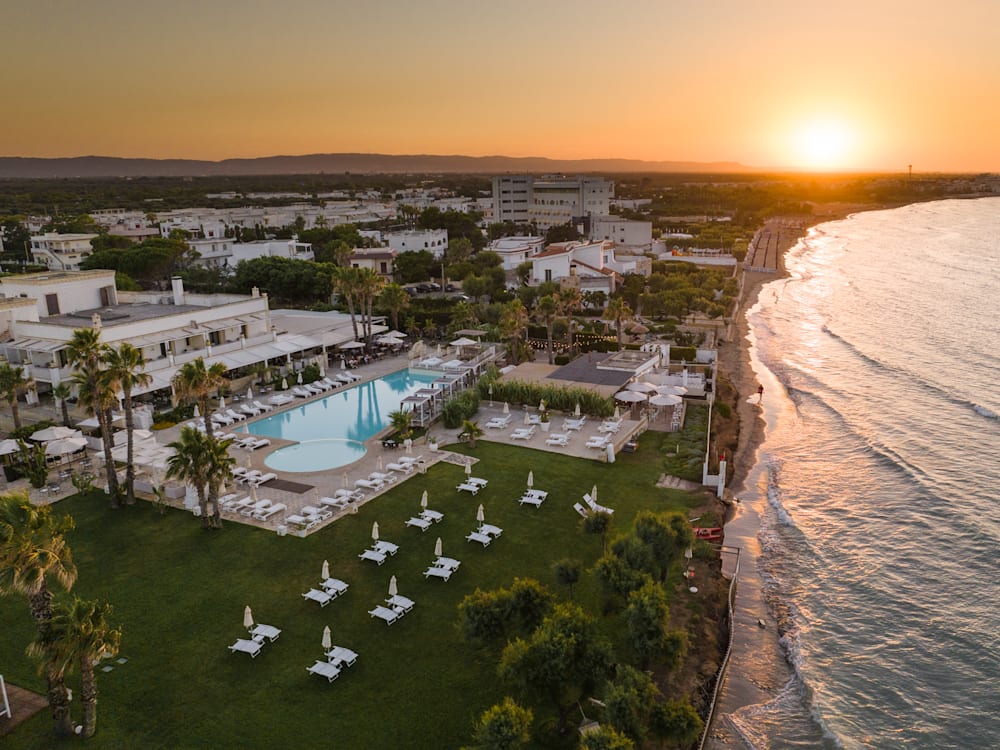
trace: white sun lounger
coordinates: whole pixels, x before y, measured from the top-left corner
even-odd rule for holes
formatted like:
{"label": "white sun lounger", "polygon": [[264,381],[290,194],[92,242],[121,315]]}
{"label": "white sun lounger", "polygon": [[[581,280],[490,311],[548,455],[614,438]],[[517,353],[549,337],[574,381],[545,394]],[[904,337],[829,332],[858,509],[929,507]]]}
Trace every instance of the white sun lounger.
{"label": "white sun lounger", "polygon": [[565,435],[559,435],[552,435],[545,440],[546,445],[558,447],[567,447],[570,439]]}
{"label": "white sun lounger", "polygon": [[380,540],[373,544],[372,549],[376,552],[385,555],[394,555],[398,552],[399,546],[388,541]]}
{"label": "white sun lounger", "polygon": [[414,471],[414,467],[412,464],[402,463],[394,463],[396,462],[385,465],[387,470],[393,472],[401,472],[405,474],[409,474]]}
{"label": "white sun lounger", "polygon": [[269,399],[270,403],[274,406],[283,406],[294,402],[294,398],[288,395],[284,394],[277,394]]}
{"label": "white sun lounger", "polygon": [[614,515],[614,510],[608,507],[596,503],[591,497],[589,493],[584,493],[583,499],[587,506],[594,512],[606,513],[610,515]]}
{"label": "white sun lounger", "polygon": [[252,506],[254,502],[251,497],[247,496],[239,500],[230,503],[222,509],[237,513],[246,508]]}
{"label": "white sun lounger", "polygon": [[453,572],[453,570],[449,568],[435,566],[431,566],[424,571],[425,578],[434,577],[440,578],[446,581],[449,580]]}
{"label": "white sun lounger", "polygon": [[259,500],[255,503],[240,510],[240,515],[249,517],[255,514],[256,512],[265,510],[273,504],[272,500],[264,498]]}
{"label": "white sun lounger", "polygon": [[481,486],[467,482],[464,482],[456,486],[457,491],[467,491],[474,495],[476,495],[480,489]]}
{"label": "white sun lounger", "polygon": [[512,440],[529,440],[535,435],[535,429],[533,426],[528,428],[519,428],[514,430],[510,435]]}
{"label": "white sun lounger", "polygon": [[252,402],[254,407],[258,408],[262,412],[270,411],[273,407],[256,400]]}
{"label": "white sun lounger", "polygon": [[609,437],[603,436],[595,436],[590,438],[586,444],[586,448],[603,449],[610,443]]}
{"label": "white sun lounger", "polygon": [[321,582],[321,586],[327,594],[335,598],[347,591],[350,585],[340,579],[332,578],[328,578]]}
{"label": "white sun lounger", "polygon": [[406,526],[414,527],[418,528],[422,531],[426,531],[433,523],[429,520],[418,517],[410,517],[405,523]]}
{"label": "white sun lounger", "polygon": [[355,481],[355,486],[375,491],[379,491],[385,487],[384,483],[380,481],[375,481],[368,479],[359,479]]}
{"label": "white sun lounger", "polygon": [[277,475],[272,472],[267,472],[252,478],[248,478],[248,484],[259,487],[261,485],[272,480],[277,479]]}
{"label": "white sun lounger", "polygon": [[366,549],[358,555],[359,559],[373,561],[377,563],[380,567],[385,562],[387,558],[385,554],[377,552],[371,549]]}
{"label": "white sun lounger", "polygon": [[225,411],[226,415],[230,417],[235,421],[244,421],[247,419],[247,415],[243,413],[234,410],[230,408]]}
{"label": "white sun lounger", "polygon": [[373,617],[379,618],[386,622],[387,625],[391,625],[402,616],[401,612],[378,604],[374,609],[369,611],[369,614]]}
{"label": "white sun lounger", "polygon": [[334,646],[326,655],[329,662],[340,668],[353,666],[359,655],[352,650],[344,647]]}
{"label": "white sun lounger", "polygon": [[484,547],[488,547],[492,541],[492,537],[478,531],[472,531],[466,538],[467,541],[473,541],[481,543]]}
{"label": "white sun lounger", "polygon": [[226,414],[222,413],[213,413],[210,418],[213,423],[220,424],[227,426],[232,425],[236,420]]}
{"label": "white sun lounger", "polygon": [[576,503],[573,507],[576,512],[582,517],[586,518],[589,514],[587,510],[580,503]]}
{"label": "white sun lounger", "polygon": [[435,523],[437,523],[444,519],[444,514],[434,510],[429,509],[425,509],[420,512],[420,517],[426,520],[432,521]]}
{"label": "white sun lounger", "polygon": [[380,472],[376,471],[369,474],[369,480],[374,482],[391,483],[397,481],[397,477],[393,473]]}
{"label": "white sun lounger", "polygon": [[256,639],[266,638],[270,642],[277,640],[281,633],[281,630],[273,626],[258,623],[251,632],[251,635]]}
{"label": "white sun lounger", "polygon": [[446,568],[453,571],[457,570],[462,563],[458,560],[453,558],[440,556],[434,561],[434,566],[439,567]]}
{"label": "white sun lounger", "polygon": [[385,600],[390,607],[395,610],[401,610],[405,613],[410,611],[414,607],[415,603],[414,601],[404,596],[397,594]]}
{"label": "white sun lounger", "polygon": [[587,418],[584,416],[577,419],[568,419],[564,420],[563,427],[564,431],[577,431],[582,430]]}
{"label": "white sun lounger", "polygon": [[332,683],[339,675],[341,670],[334,664],[328,661],[322,661],[318,660],[311,666],[306,669],[311,674],[315,674],[323,677]]}
{"label": "white sun lounger", "polygon": [[300,386],[297,386],[290,390],[292,394],[297,397],[306,399],[318,395]]}
{"label": "white sun lounger", "polygon": [[258,416],[262,411],[258,408],[248,403],[245,403],[240,406],[240,411],[247,415],[249,417],[254,417]]}
{"label": "white sun lounger", "polygon": [[489,536],[495,539],[502,535],[503,529],[497,526],[490,524],[484,524],[486,523],[480,525],[478,532]]}
{"label": "white sun lounger", "polygon": [[485,427],[488,429],[503,429],[509,426],[513,420],[511,414],[504,417],[494,417],[485,423]]}
{"label": "white sun lounger", "polygon": [[313,588],[311,588],[307,593],[302,594],[303,598],[309,600],[317,602],[321,607],[325,607],[334,597],[323,591]]}
{"label": "white sun lounger", "polygon": [[261,511],[254,513],[252,517],[257,520],[264,521],[268,521],[277,514],[287,509],[285,503],[277,503],[268,507]]}
{"label": "white sun lounger", "polygon": [[254,451],[260,448],[270,446],[272,442],[266,438],[255,438],[255,439],[244,441],[243,447],[248,450]]}
{"label": "white sun lounger", "polygon": [[481,487],[481,488],[485,488],[488,484],[488,480],[476,477],[469,476],[466,481],[471,484],[474,484]]}
{"label": "white sun lounger", "polygon": [[238,639],[235,643],[229,646],[229,650],[234,653],[240,652],[250,654],[253,659],[262,651],[262,644],[258,640],[252,639]]}

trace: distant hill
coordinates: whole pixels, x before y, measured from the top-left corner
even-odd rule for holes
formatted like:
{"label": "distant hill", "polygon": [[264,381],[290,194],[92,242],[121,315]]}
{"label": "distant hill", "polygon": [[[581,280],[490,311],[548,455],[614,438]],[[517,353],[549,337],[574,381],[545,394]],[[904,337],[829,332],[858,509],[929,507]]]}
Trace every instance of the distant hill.
{"label": "distant hill", "polygon": [[453,173],[482,174],[505,173],[594,173],[663,172],[686,173],[745,173],[759,170],[734,162],[694,162],[648,161],[629,159],[594,159],[566,160],[531,157],[436,155],[395,155],[346,153],[281,156],[213,161],[178,159],[139,159],[96,156],[53,158],[0,157],[0,178],[48,178],[233,176],[293,174],[341,174],[347,172],[362,174]]}

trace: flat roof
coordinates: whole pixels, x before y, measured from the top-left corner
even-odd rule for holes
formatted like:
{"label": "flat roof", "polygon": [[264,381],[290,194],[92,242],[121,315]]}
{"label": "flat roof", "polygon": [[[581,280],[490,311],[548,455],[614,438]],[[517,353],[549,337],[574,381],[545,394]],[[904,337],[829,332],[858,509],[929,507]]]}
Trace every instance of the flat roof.
{"label": "flat roof", "polygon": [[72,313],[45,317],[39,320],[39,323],[63,327],[80,328],[83,321],[83,327],[90,327],[93,314],[100,314],[102,327],[111,327],[122,324],[165,317],[192,312],[204,312],[208,307],[193,305],[164,305],[148,303],[122,303],[117,305],[76,311]]}
{"label": "flat roof", "polygon": [[611,369],[598,368],[614,357],[617,353],[608,354],[604,353],[590,352],[575,359],[569,363],[560,367],[546,377],[550,379],[569,381],[604,386],[613,386],[618,389],[625,385],[635,373],[631,370]]}

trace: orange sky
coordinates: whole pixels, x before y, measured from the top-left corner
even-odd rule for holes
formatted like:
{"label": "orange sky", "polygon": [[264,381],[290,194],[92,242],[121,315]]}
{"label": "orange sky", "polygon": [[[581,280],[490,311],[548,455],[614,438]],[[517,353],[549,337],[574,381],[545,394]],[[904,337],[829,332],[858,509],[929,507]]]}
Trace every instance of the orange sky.
{"label": "orange sky", "polygon": [[7,93],[0,123],[0,156],[102,155],[214,159],[323,152],[416,153],[717,161],[769,166],[936,171],[1000,171],[1000,1],[846,0],[824,7],[801,0],[420,0],[241,0],[174,0],[151,7],[133,0],[6,0],[0,30],[0,89]]}

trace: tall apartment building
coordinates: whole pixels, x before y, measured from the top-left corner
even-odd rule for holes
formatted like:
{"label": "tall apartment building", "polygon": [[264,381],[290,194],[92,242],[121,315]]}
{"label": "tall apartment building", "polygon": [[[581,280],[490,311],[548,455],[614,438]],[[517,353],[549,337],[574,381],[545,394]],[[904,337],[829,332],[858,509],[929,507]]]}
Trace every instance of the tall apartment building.
{"label": "tall apartment building", "polygon": [[539,230],[546,231],[550,226],[583,222],[590,217],[607,215],[614,192],[614,183],[599,177],[534,177],[530,175],[498,176],[493,178],[493,220],[497,222],[510,221],[521,224],[534,222]]}

